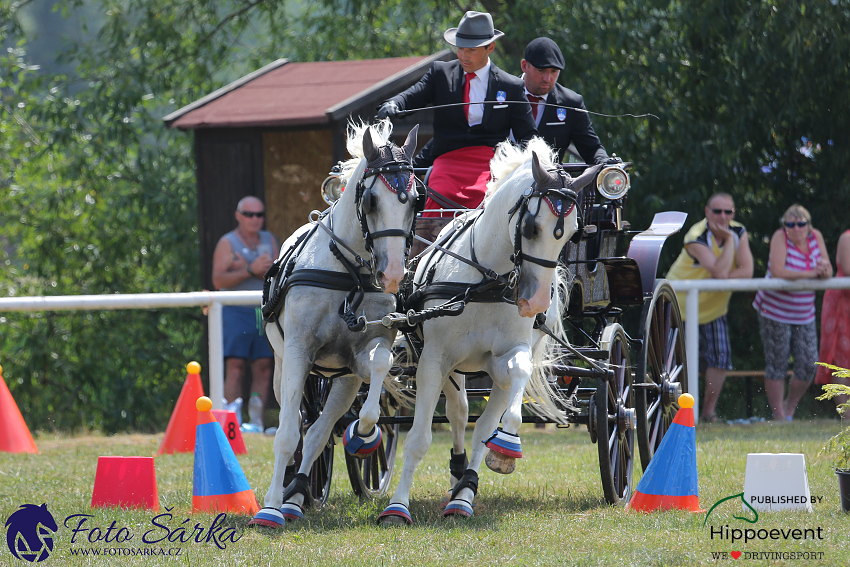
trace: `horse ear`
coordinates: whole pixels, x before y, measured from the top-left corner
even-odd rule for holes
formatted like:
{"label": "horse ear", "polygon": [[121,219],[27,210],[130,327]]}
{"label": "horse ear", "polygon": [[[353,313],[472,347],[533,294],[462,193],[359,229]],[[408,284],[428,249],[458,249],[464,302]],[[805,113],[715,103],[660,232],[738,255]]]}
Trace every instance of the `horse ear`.
{"label": "horse ear", "polygon": [[552,174],[540,164],[540,162],[536,152],[532,152],[532,171],[534,180],[538,186],[542,185],[552,180]]}
{"label": "horse ear", "polygon": [[602,165],[600,164],[587,169],[578,177],[569,182],[569,188],[576,192],[578,192],[592,181],[596,176]]}
{"label": "horse ear", "polygon": [[417,144],[417,139],[419,126],[417,123],[410,131],[402,148],[408,162],[412,162],[415,152]]}
{"label": "horse ear", "polygon": [[364,156],[367,160],[370,163],[380,157],[380,154],[374,143],[372,135],[372,128],[370,127],[364,131],[362,147]]}

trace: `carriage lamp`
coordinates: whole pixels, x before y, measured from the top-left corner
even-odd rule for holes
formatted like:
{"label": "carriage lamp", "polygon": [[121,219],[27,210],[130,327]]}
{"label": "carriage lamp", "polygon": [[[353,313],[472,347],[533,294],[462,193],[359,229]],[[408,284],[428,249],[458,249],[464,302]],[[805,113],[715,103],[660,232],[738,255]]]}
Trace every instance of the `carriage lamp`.
{"label": "carriage lamp", "polygon": [[610,200],[615,200],[624,197],[630,188],[630,182],[628,174],[623,168],[621,164],[613,164],[607,166],[601,171],[597,177],[597,191],[604,197]]}
{"label": "carriage lamp", "polygon": [[323,198],[326,203],[331,205],[340,198],[344,190],[344,186],[341,179],[342,171],[341,164],[337,164],[331,171],[329,175],[322,183],[321,189]]}

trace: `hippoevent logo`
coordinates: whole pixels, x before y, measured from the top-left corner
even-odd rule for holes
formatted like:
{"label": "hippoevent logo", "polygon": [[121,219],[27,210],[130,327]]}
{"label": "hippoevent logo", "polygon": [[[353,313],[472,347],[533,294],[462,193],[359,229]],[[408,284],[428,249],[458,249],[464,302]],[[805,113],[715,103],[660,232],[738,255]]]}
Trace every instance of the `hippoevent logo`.
{"label": "hippoevent logo", "polygon": [[[165,512],[152,518],[149,526],[137,532],[128,527],[118,525],[115,520],[106,525],[96,525],[93,514],[72,514],[65,517],[61,525],[67,532],[70,546],[67,552],[73,556],[111,557],[130,556],[158,556],[185,557],[184,545],[211,544],[222,550],[240,540],[243,534],[227,524],[227,514],[219,513],[208,526],[197,521],[193,524],[190,518],[176,518],[167,506]],[[61,529],[45,505],[22,504],[6,521],[8,547],[14,557],[20,560],[35,563],[49,559],[54,552],[54,535]]]}
{"label": "hippoevent logo", "polygon": [[[711,551],[712,560],[720,559],[771,560],[822,560],[824,553],[816,551],[795,552],[775,551],[742,551],[743,545],[755,543],[766,543],[782,540],[817,541],[824,540],[823,527],[758,528],[754,526],[759,522],[759,514],[752,504],[763,504],[767,503],[780,504],[790,503],[805,504],[800,498],[807,498],[796,496],[791,499],[782,496],[776,497],[753,496],[750,503],[746,500],[743,492],[722,498],[713,504],[707,514],[703,525],[706,526],[709,518],[714,510],[722,503],[732,500],[739,500],[747,511],[741,516],[733,515],[734,519],[747,523],[754,527],[743,526],[739,527],[729,524],[719,525],[709,524],[711,541],[731,545],[732,551]],[[814,503],[822,501],[823,497],[812,496],[808,501]],[[769,502],[765,498],[772,498]]]}
{"label": "hippoevent logo", "polygon": [[18,559],[30,562],[40,562],[48,558],[54,549],[53,534],[57,531],[58,527],[52,515],[48,510],[45,503],[40,506],[31,504],[24,504],[8,518],[5,525],[7,529],[7,544],[12,554]]}

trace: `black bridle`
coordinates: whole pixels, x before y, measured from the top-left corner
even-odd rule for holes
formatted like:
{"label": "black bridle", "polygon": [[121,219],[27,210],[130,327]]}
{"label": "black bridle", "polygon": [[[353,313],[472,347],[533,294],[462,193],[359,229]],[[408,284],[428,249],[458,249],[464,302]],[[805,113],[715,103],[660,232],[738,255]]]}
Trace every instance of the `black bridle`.
{"label": "black bridle", "polygon": [[[405,237],[405,261],[407,258],[412,244],[415,231],[416,215],[424,209],[428,191],[422,186],[421,191],[417,189],[416,179],[412,165],[402,162],[394,161],[377,168],[366,169],[356,188],[356,211],[363,235],[366,249],[372,257],[372,266],[376,265],[373,248],[374,240],[379,238],[390,237]],[[367,221],[367,216],[371,211],[375,184],[379,177],[391,192],[395,193],[400,203],[406,204],[410,199],[414,199],[414,216],[410,231],[406,231],[402,229],[390,229],[379,231],[370,231]],[[366,179],[371,177],[371,184],[366,188]],[[370,265],[370,271],[375,275]]]}

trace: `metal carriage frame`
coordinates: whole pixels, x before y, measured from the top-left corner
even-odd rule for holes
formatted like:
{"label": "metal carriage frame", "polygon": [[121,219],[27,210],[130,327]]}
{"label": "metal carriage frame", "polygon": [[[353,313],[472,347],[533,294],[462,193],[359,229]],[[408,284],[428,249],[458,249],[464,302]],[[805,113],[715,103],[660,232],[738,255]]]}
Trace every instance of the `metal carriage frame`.
{"label": "metal carriage frame", "polygon": [[[561,259],[569,274],[569,301],[563,314],[565,326],[573,329],[573,340],[559,353],[560,363],[546,369],[552,381],[556,380],[563,395],[572,401],[565,410],[568,424],[585,425],[598,450],[601,483],[606,501],[614,505],[625,505],[631,496],[633,467],[637,457],[645,471],[678,409],[678,396],[688,390],[683,323],[676,296],[668,282],[655,278],[661,251],[666,239],[683,227],[687,214],[678,212],[657,213],[649,229],[636,233],[630,230],[630,223],[623,218],[624,193],[617,198],[607,198],[590,187],[586,189],[579,204],[582,221],[580,231],[565,247]],[[367,498],[387,493],[392,478],[400,426],[412,422],[413,417],[401,415],[400,407],[387,392],[381,398],[382,415],[378,423],[384,438],[376,451],[363,459],[345,453],[347,471],[354,494]],[[326,502],[332,478],[334,444],[357,415],[367,392],[363,389],[346,415],[339,420],[329,441],[310,474],[312,496],[317,503]],[[308,378],[302,403],[302,435],[321,414],[334,376],[315,368]],[[414,390],[416,363],[414,350],[400,346],[392,374]],[[626,310],[641,308],[638,328],[626,330],[623,315]],[[590,166],[586,164],[563,164],[563,168],[574,177]],[[416,233],[433,238],[439,230],[430,230],[421,220]],[[617,248],[632,234],[626,255],[617,257]],[[488,388],[467,389],[469,397],[489,395]],[[300,464],[300,444],[294,462],[288,469],[293,476]],[[523,422],[547,423],[546,419],[527,414]],[[452,219],[428,219],[436,229]],[[447,422],[445,416],[435,416],[434,423]],[[631,164],[617,164],[625,172]]]}

